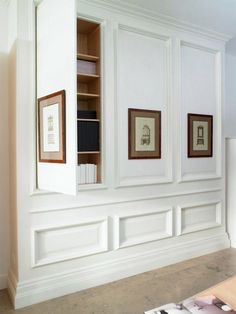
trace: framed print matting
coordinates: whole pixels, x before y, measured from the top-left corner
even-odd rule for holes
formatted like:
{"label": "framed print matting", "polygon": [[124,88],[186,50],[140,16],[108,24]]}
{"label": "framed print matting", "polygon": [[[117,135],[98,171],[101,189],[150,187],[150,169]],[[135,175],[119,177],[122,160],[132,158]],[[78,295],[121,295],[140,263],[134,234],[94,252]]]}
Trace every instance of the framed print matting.
{"label": "framed print matting", "polygon": [[60,91],[38,99],[38,123],[39,157],[39,162],[56,163],[66,163],[66,145],[65,122],[65,90]]}
{"label": "framed print matting", "polygon": [[213,116],[209,115],[197,114],[189,113],[188,116],[188,158],[197,157],[212,157],[213,153]]}
{"label": "framed print matting", "polygon": [[161,159],[161,111],[148,110],[128,108],[128,158],[131,159]]}

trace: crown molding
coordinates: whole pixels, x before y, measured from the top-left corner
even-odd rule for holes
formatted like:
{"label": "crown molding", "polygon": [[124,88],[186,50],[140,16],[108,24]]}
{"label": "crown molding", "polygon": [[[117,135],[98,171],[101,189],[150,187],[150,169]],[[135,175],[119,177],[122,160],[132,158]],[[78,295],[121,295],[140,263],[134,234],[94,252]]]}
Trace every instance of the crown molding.
{"label": "crown molding", "polygon": [[207,38],[218,40],[225,42],[229,41],[233,36],[231,35],[218,32],[190,23],[165,15],[156,13],[148,9],[146,9],[137,5],[128,4],[123,0],[119,0],[119,2],[116,0],[93,0],[91,3],[91,0],[78,0],[78,3],[82,3],[86,4],[90,6],[96,6],[108,9],[109,10],[128,15],[135,16],[157,23],[162,26],[166,26],[170,28],[189,32],[197,34],[203,36]]}

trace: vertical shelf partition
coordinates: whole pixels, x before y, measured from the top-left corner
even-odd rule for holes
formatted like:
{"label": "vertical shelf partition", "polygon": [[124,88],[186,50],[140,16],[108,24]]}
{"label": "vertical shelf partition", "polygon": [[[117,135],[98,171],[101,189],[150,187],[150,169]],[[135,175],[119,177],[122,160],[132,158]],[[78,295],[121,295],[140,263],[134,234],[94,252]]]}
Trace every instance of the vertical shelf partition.
{"label": "vertical shelf partition", "polygon": [[100,55],[100,25],[92,22],[79,19],[77,19],[77,119],[78,141],[78,174],[79,184],[92,184],[101,183],[101,101],[101,96]]}

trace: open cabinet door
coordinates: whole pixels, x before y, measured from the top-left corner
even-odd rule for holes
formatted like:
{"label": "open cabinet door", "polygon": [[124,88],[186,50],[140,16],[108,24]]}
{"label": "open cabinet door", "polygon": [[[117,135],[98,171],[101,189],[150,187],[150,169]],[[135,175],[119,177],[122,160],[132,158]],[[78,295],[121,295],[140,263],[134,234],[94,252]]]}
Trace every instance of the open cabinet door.
{"label": "open cabinet door", "polygon": [[65,89],[65,138],[66,142],[65,149],[66,158],[65,163],[43,162],[38,157],[38,188],[44,190],[73,195],[76,195],[77,189],[77,177],[76,173],[77,159],[77,109],[76,64],[76,0],[44,0],[37,6],[37,97],[38,99]]}

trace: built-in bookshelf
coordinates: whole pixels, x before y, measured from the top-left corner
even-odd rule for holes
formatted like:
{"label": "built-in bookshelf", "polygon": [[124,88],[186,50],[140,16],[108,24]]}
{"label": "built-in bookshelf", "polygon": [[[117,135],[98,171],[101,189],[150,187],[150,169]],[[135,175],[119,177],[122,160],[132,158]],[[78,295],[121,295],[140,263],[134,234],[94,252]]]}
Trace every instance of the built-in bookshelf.
{"label": "built-in bookshelf", "polygon": [[101,101],[101,82],[100,59],[100,25],[96,23],[81,19],[77,19],[77,112],[78,148],[78,164],[79,184],[91,184],[101,183]]}

